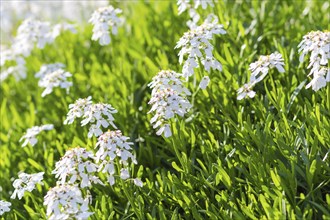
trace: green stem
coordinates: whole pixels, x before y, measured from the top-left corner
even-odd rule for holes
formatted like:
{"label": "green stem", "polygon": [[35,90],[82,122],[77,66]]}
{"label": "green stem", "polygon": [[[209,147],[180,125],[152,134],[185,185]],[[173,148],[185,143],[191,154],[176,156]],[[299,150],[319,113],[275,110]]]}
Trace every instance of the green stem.
{"label": "green stem", "polygon": [[138,218],[139,219],[143,219],[143,217],[139,211],[135,206],[134,199],[131,199],[134,197],[130,195],[132,194],[128,192],[125,182],[123,180],[121,181],[122,183],[123,188],[122,188],[126,197],[129,201],[131,205],[134,210],[134,212]]}
{"label": "green stem", "polygon": [[327,85],[327,107],[329,111],[330,109],[330,85]]}

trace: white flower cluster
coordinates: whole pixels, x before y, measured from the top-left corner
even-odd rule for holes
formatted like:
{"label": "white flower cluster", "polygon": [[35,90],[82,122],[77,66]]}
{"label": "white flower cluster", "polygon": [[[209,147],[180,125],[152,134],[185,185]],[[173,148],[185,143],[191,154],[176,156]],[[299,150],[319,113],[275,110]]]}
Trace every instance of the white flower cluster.
{"label": "white flower cluster", "polygon": [[248,97],[253,98],[256,94],[252,89],[255,85],[257,83],[261,81],[265,78],[268,73],[270,69],[275,68],[281,73],[285,72],[284,67],[284,59],[283,59],[281,54],[277,52],[275,52],[267,56],[263,55],[259,57],[259,60],[255,62],[250,64],[249,69],[252,72],[250,77],[250,81],[246,84],[245,84],[237,91],[238,93],[237,99],[240,100],[248,96]]}
{"label": "white flower cluster", "polygon": [[97,41],[98,39],[101,46],[110,44],[111,41],[109,28],[111,27],[112,31],[112,34],[117,35],[118,31],[118,27],[122,22],[122,21],[118,16],[118,14],[122,13],[122,9],[116,9],[112,6],[111,5],[106,7],[102,7],[95,11],[89,21],[91,23],[94,25],[93,30],[92,40]]}
{"label": "white flower cluster", "polygon": [[63,185],[63,184],[67,183],[72,184],[76,183],[77,181],[80,182],[80,188],[90,187],[92,183],[96,183],[103,184],[98,177],[94,175],[98,168],[98,166],[89,160],[95,159],[93,153],[83,148],[77,147],[66,151],[65,155],[57,162],[55,168],[51,173],[56,175],[54,176],[59,179],[59,183]]}
{"label": "white flower cluster", "polygon": [[56,63],[54,64],[42,65],[40,71],[36,73],[35,77],[40,78],[38,85],[41,87],[45,88],[41,96],[43,97],[51,93],[52,93],[54,87],[58,87],[66,89],[67,93],[72,85],[72,83],[67,78],[72,76],[72,74],[64,70],[65,65],[60,63]]}
{"label": "white flower cluster", "polygon": [[214,5],[212,1],[204,0],[192,0],[194,1],[188,0],[179,0],[177,1],[178,9],[178,13],[179,15],[183,13],[183,12],[187,10],[189,11],[189,15],[191,19],[187,23],[188,26],[192,29],[196,27],[198,22],[200,18],[200,16],[197,11],[197,10],[200,6],[205,10],[208,6],[213,7],[214,7]]}
{"label": "white flower cluster", "polygon": [[10,210],[11,203],[3,200],[0,200],[0,216],[2,216],[5,212],[9,212]]}
{"label": "white flower cluster", "polygon": [[65,119],[64,124],[72,124],[76,118],[84,118],[81,122],[81,126],[85,126],[85,125],[90,123],[91,125],[89,129],[88,136],[90,139],[93,135],[97,137],[103,133],[100,127],[106,128],[110,125],[115,128],[117,128],[113,122],[115,118],[111,115],[118,112],[109,104],[100,103],[96,104],[92,104],[91,97],[90,95],[88,98],[82,99],[78,99],[74,104],[70,104],[69,107],[70,111],[68,112],[66,120]]}
{"label": "white flower cluster", "polygon": [[330,69],[328,65],[330,57],[330,31],[320,32],[322,31],[312,31],[303,37],[303,39],[299,45],[298,44],[299,51],[301,54],[300,59],[299,57],[300,62],[304,62],[304,58],[307,53],[312,53],[309,60],[309,64],[308,68],[311,69],[310,73],[307,75],[313,75],[313,79],[310,83],[306,85],[306,89],[312,87],[313,90],[316,91],[326,86],[327,82],[330,82]]}
{"label": "white flower cluster", "polygon": [[[216,69],[220,71],[222,70],[222,66],[219,61],[214,58],[212,52],[214,48],[209,41],[213,39],[213,35],[218,34],[226,34],[226,32],[223,28],[223,25],[218,24],[218,20],[215,16],[211,15],[206,19],[204,23],[196,28],[185,33],[184,34],[177,43],[176,48],[181,48],[181,49],[178,55],[180,64],[184,62],[182,71],[183,75],[187,79],[194,74],[194,68],[199,67],[199,61],[203,64],[204,68],[207,72],[210,72],[210,69]],[[184,60],[185,55],[188,57]]]}
{"label": "white flower cluster", "polygon": [[31,146],[34,146],[38,141],[36,137],[41,131],[50,130],[51,130],[55,127],[51,124],[45,124],[47,125],[37,126],[33,126],[33,127],[28,129],[25,135],[23,135],[19,141],[21,142],[22,141],[25,139],[25,140],[22,145],[22,147],[25,147],[29,142]]}
{"label": "white flower cluster", "polygon": [[32,174],[20,173],[18,177],[20,177],[14,181],[13,185],[15,189],[15,190],[10,198],[15,200],[16,196],[20,199],[24,196],[25,191],[29,191],[30,192],[34,189],[35,189],[36,184],[40,184],[43,185],[43,183],[41,182],[43,179],[44,172],[39,172],[41,173]]}
{"label": "white flower cluster", "polygon": [[[103,134],[99,137],[96,145],[99,149],[96,153],[96,161],[101,164],[99,166],[99,171],[101,171],[108,174],[108,181],[110,185],[115,185],[115,180],[116,170],[115,166],[119,164],[117,162],[121,165],[121,169],[120,178],[124,180],[130,178],[130,175],[128,171],[129,159],[135,164],[137,163],[134,155],[130,152],[131,148],[132,142],[126,142],[130,138],[123,136],[120,130],[115,131],[108,131]],[[144,185],[138,178],[134,179],[134,184],[141,187]]]}
{"label": "white flower cluster", "polygon": [[163,70],[158,73],[148,85],[152,89],[151,98],[148,104],[152,105],[151,110],[147,113],[155,112],[155,115],[151,118],[150,123],[153,124],[153,128],[157,128],[160,127],[156,134],[160,136],[163,132],[166,138],[172,135],[171,131],[170,126],[167,120],[174,117],[176,113],[177,114],[182,117],[190,110],[192,106],[186,97],[191,94],[189,90],[183,85],[181,80],[182,74],[180,74],[170,70]]}
{"label": "white flower cluster", "polygon": [[[25,65],[26,63],[24,58],[20,56],[16,56],[14,55],[12,50],[10,49],[4,49],[6,50],[1,50],[1,64],[0,66],[3,67],[7,61],[13,61],[17,64],[9,67],[0,73],[0,82],[4,81],[8,76],[13,75],[18,82],[21,79],[25,79],[27,75],[26,71],[26,67]],[[7,55],[10,54],[10,56]],[[3,55],[4,53],[4,57]]]}
{"label": "white flower cluster", "polygon": [[[65,23],[56,25],[52,27],[49,22],[43,22],[30,18],[28,18],[22,22],[22,24],[18,27],[17,34],[11,47],[6,49],[1,49],[1,67],[5,65],[7,61],[14,61],[17,65],[11,66],[2,72],[1,71],[0,80],[2,81],[10,75],[14,75],[17,81],[18,80],[26,78],[27,73],[26,75],[25,57],[29,56],[36,44],[37,48],[44,49],[45,45],[54,41],[61,31],[69,30],[75,33],[76,31],[73,25]],[[2,56],[3,53],[6,56]]]}
{"label": "white flower cluster", "polygon": [[44,203],[47,207],[46,213],[49,220],[70,219],[86,220],[94,213],[90,212],[89,213],[88,204],[91,202],[89,197],[84,198],[81,191],[78,186],[74,185],[66,184],[58,185],[48,191],[46,196],[44,198]]}
{"label": "white flower cluster", "polygon": [[17,31],[17,35],[14,41],[13,48],[17,53],[22,55],[26,57],[30,55],[32,50],[33,50],[36,43],[37,47],[41,49],[44,48],[47,43],[51,43],[54,39],[51,34],[51,30],[52,30],[51,26],[49,22],[44,22],[30,18],[29,18],[25,20],[24,20],[20,26],[19,26]]}

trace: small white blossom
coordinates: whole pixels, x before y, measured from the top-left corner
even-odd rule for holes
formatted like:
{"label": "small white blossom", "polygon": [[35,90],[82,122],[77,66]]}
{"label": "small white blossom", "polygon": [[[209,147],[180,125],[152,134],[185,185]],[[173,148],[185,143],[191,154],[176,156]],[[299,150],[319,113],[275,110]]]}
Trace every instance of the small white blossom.
{"label": "small white blossom", "polygon": [[100,103],[96,104],[92,104],[91,97],[84,99],[78,99],[74,104],[70,104],[69,107],[70,111],[68,112],[66,120],[65,119],[64,124],[71,124],[77,118],[84,118],[81,122],[81,126],[84,126],[88,124],[91,124],[89,129],[88,136],[90,138],[93,136],[99,137],[103,133],[100,127],[106,128],[110,125],[115,128],[117,128],[113,122],[114,118],[112,114],[117,113],[117,110],[115,109],[109,104]]}
{"label": "small white blossom", "polygon": [[23,55],[25,57],[30,55],[32,50],[33,50],[36,43],[37,47],[41,49],[44,48],[47,43],[51,43],[53,40],[50,33],[51,31],[51,26],[49,22],[42,22],[31,18],[27,18],[29,19],[24,20],[20,26],[18,27],[17,34],[14,40],[13,48],[15,52],[15,53]]}
{"label": "small white blossom", "polygon": [[206,88],[208,85],[210,81],[210,78],[208,76],[204,76],[201,81],[199,85],[199,88],[203,89],[207,89]]}
{"label": "small white blossom", "polygon": [[26,63],[24,59],[25,58],[23,58],[19,56],[14,56],[16,57],[12,60],[16,62],[16,66],[11,66],[3,71],[1,72],[0,77],[0,82],[4,81],[8,76],[13,75],[18,82],[21,79],[25,79],[27,75],[27,72],[25,64]]}
{"label": "small white blossom", "polygon": [[163,70],[156,75],[148,86],[152,89],[151,98],[148,104],[152,105],[151,109],[148,113],[154,112],[156,114],[151,118],[150,123],[153,124],[153,128],[157,128],[160,127],[156,133],[158,135],[164,134],[166,138],[172,135],[171,131],[170,126],[167,121],[172,118],[177,114],[182,117],[190,110],[192,106],[186,97],[191,94],[189,90],[185,87],[180,79],[183,75],[173,71],[167,70]]}
{"label": "small white blossom", "polygon": [[113,8],[114,7],[110,5],[110,6],[100,8],[93,13],[92,16],[89,21],[91,23],[94,25],[93,29],[93,33],[92,40],[97,41],[98,39],[101,46],[110,44],[111,40],[110,33],[109,29],[111,28],[112,32],[113,35],[117,35],[118,31],[118,27],[122,22],[122,20],[117,16],[122,13],[122,10]]}
{"label": "small white blossom", "polygon": [[47,72],[39,81],[38,85],[45,88],[41,96],[43,97],[51,93],[52,93],[54,87],[58,87],[66,89],[67,91],[67,93],[72,85],[72,82],[68,81],[68,79],[67,78],[72,76],[72,74],[60,68],[51,72]]}
{"label": "small white blossom", "polygon": [[13,185],[15,189],[11,197],[11,199],[15,199],[16,197],[17,196],[19,200],[20,199],[22,198],[26,190],[27,191],[31,192],[34,189],[36,184],[40,184],[43,185],[43,183],[41,182],[43,179],[44,172],[39,172],[41,173],[32,174],[20,173],[18,177],[20,177],[14,181]]}
{"label": "small white blossom", "polygon": [[143,187],[143,183],[139,178],[135,178],[133,181],[135,185],[139,187]]}
{"label": "small white blossom", "polygon": [[[214,15],[210,15],[203,24],[185,33],[184,34],[177,43],[176,48],[181,48],[181,49],[178,55],[180,64],[184,63],[182,72],[184,77],[188,79],[188,78],[194,74],[194,69],[200,66],[198,64],[199,59],[203,65],[205,70],[209,73],[211,69],[215,69],[221,71],[222,69],[220,62],[215,59],[212,54],[213,48],[212,44],[209,41],[213,39],[213,35],[218,34],[226,34],[226,32],[223,28],[223,25],[218,24],[218,19]],[[183,60],[185,56],[187,59]]]}
{"label": "small white blossom", "polygon": [[61,69],[65,68],[65,65],[61,63],[54,63],[52,64],[48,64],[42,65],[39,71],[35,75],[36,78],[41,78],[39,79],[43,78],[50,73],[51,73],[59,69]]}
{"label": "small white blossom", "polygon": [[11,203],[3,200],[0,200],[0,216],[2,216],[5,212],[9,212],[10,210]]}
{"label": "small white blossom", "polygon": [[133,150],[131,148],[132,142],[128,142],[128,137],[122,135],[121,131],[118,130],[114,131],[108,131],[99,137],[96,146],[98,150],[95,155],[97,163],[100,163],[99,167],[99,171],[101,171],[108,174],[108,181],[111,186],[115,183],[115,177],[116,171],[115,166],[118,166],[118,163],[115,162],[118,161],[121,167],[121,171],[120,176],[124,180],[130,177],[128,170],[129,160],[136,164],[137,162],[134,155],[129,151]]}
{"label": "small white blossom", "polygon": [[243,87],[239,88],[237,92],[238,92],[237,100],[241,100],[246,97],[249,96],[247,97],[253,98],[255,95],[256,94],[255,91],[252,90],[253,85],[249,84],[244,84]]}
{"label": "small white blossom", "polygon": [[205,10],[208,6],[213,7],[214,7],[214,5],[212,1],[204,0],[179,0],[177,1],[178,9],[178,13],[179,15],[183,13],[183,12],[187,10],[189,11],[189,15],[191,19],[191,20],[188,21],[187,24],[190,28],[195,28],[197,25],[198,20],[199,22],[200,16],[197,11],[197,10],[201,5],[203,10]]}
{"label": "small white blossom", "polygon": [[258,61],[255,62],[250,64],[249,70],[252,72],[250,77],[250,81],[256,83],[257,83],[264,79],[267,74],[268,74],[269,70],[275,67],[280,73],[281,73],[285,72],[284,67],[284,59],[283,59],[281,54],[277,52],[276,52],[267,56],[263,55],[259,57]]}
{"label": "small white blossom", "polygon": [[[13,75],[16,79],[18,81],[21,79],[25,79],[27,74],[26,73],[25,61],[24,58],[16,54],[15,53],[12,48],[9,48],[4,45],[1,45],[0,50],[0,54],[1,54],[0,58],[0,62],[1,70],[3,70],[0,74],[0,82],[4,81],[8,76]],[[16,64],[17,65],[10,66],[7,68],[5,68],[6,64],[8,64],[8,62],[15,62]]]}
{"label": "small white blossom", "polygon": [[52,43],[59,34],[60,31],[69,30],[74,32],[73,26],[68,24],[57,24],[53,28],[49,22],[43,22],[32,18],[28,18],[22,22],[22,24],[18,27],[17,34],[14,40],[14,44],[13,44],[12,48],[15,54],[19,54],[25,57],[29,56],[36,44],[37,48],[43,49],[46,44]]}
{"label": "small white blossom", "polygon": [[68,112],[66,120],[65,119],[64,124],[72,124],[75,119],[77,118],[81,118],[88,109],[92,104],[92,100],[91,102],[92,97],[90,96],[88,97],[83,99],[79,98],[80,99],[76,100],[74,104],[70,104],[69,107],[70,111]]}
{"label": "small white blossom", "polygon": [[263,55],[259,57],[258,61],[255,62],[250,64],[249,69],[252,72],[250,77],[250,81],[246,84],[244,84],[241,88],[237,90],[238,94],[237,99],[240,100],[247,97],[252,98],[257,94],[252,89],[255,85],[257,83],[263,80],[267,75],[270,69],[275,68],[281,73],[285,72],[284,65],[284,59],[283,59],[281,54],[277,52],[275,52],[269,55]]}
{"label": "small white blossom", "polygon": [[0,82],[7,78],[10,74],[15,76],[16,80],[25,79],[27,74],[26,75],[25,57],[29,56],[35,47],[42,49],[44,48],[46,44],[52,43],[60,33],[62,31],[69,30],[72,32],[76,32],[73,25],[65,23],[56,25],[52,27],[49,22],[44,22],[31,18],[27,18],[29,19],[24,20],[17,30],[17,34],[13,41],[13,43],[10,48],[1,49],[1,66],[4,66],[7,61],[15,61],[16,65],[10,67],[1,72],[0,77]]}
{"label": "small white blossom", "polygon": [[121,170],[120,177],[121,179],[125,180],[129,178],[130,176],[130,175],[127,169],[122,168]]}
{"label": "small white blossom", "polygon": [[330,68],[322,67],[320,67],[320,69],[314,71],[313,74],[313,78],[310,83],[309,82],[306,86],[306,88],[308,88],[313,87],[311,88],[315,91],[317,91],[322,88],[325,87],[327,82],[330,82]]}
{"label": "small white blossom", "polygon": [[36,137],[41,131],[50,130],[51,130],[55,127],[51,124],[47,124],[47,125],[38,126],[34,126],[34,127],[28,129],[25,135],[23,135],[19,141],[21,142],[22,141],[25,139],[25,140],[22,145],[22,147],[26,146],[28,143],[32,146],[34,146],[38,141]]}
{"label": "small white blossom", "polygon": [[7,61],[11,61],[15,59],[15,57],[12,50],[6,46],[5,45],[1,45],[0,48],[0,54],[1,52],[0,61],[0,65],[1,67],[4,66]]}
{"label": "small white blossom", "polygon": [[303,37],[303,39],[299,45],[298,44],[299,51],[301,54],[299,59],[302,63],[304,60],[304,58],[307,53],[311,53],[309,61],[309,65],[308,68],[311,69],[310,73],[307,75],[313,75],[313,79],[310,83],[306,85],[306,88],[312,87],[313,90],[316,91],[326,86],[326,82],[330,82],[330,76],[329,72],[330,70],[328,66],[329,61],[330,57],[330,31],[320,32],[322,31],[312,31]]}
{"label": "small white blossom", "polygon": [[80,181],[80,188],[91,187],[92,183],[96,183],[103,184],[98,177],[93,174],[99,169],[97,165],[91,162],[94,158],[93,153],[83,148],[78,147],[68,150],[62,158],[56,163],[55,168],[51,173],[56,175],[54,176],[59,179],[59,183],[62,184],[68,183],[73,184]]}
{"label": "small white blossom", "polygon": [[89,211],[88,205],[90,202],[90,197],[83,198],[82,192],[80,190],[77,185],[64,184],[62,185],[58,185],[48,191],[46,196],[44,198],[44,204],[47,208],[46,214],[49,220],[56,220],[63,219],[67,220],[71,219],[86,220],[94,213]]}

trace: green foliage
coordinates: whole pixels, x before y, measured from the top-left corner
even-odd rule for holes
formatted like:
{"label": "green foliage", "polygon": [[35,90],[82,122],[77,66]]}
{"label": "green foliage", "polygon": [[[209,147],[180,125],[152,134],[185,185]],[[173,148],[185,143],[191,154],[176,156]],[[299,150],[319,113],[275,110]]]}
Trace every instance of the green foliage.
{"label": "green foliage", "polygon": [[[12,212],[4,214],[3,219],[45,219],[45,209],[42,204],[46,191],[57,183],[51,172],[57,162],[68,148],[79,146],[93,150],[97,139],[87,140],[87,128],[81,128],[78,123],[64,126],[63,122],[68,111],[68,105],[78,99],[91,95],[94,101],[109,103],[119,110],[115,117],[120,130],[133,141],[141,137],[145,141],[135,142],[135,150],[138,162],[133,171],[144,181],[144,188],[133,187],[130,182],[118,182],[114,187],[97,185],[92,190],[93,201],[91,205],[92,219],[328,219],[330,215],[330,168],[329,164],[330,122],[330,85],[317,92],[305,89],[307,74],[307,63],[299,64],[297,47],[303,35],[312,30],[324,30],[329,28],[329,19],[321,1],[312,1],[308,14],[303,14],[307,3],[303,1],[236,1],[226,0],[215,3],[215,8],[200,11],[205,18],[210,11],[216,14],[228,33],[214,39],[215,55],[223,65],[223,71],[210,73],[211,83],[205,91],[197,90],[191,78],[187,85],[194,93],[192,100],[194,106],[187,118],[178,118],[172,123],[173,137],[166,139],[155,135],[155,130],[151,127],[148,102],[151,90],[146,86],[160,69],[181,70],[174,45],[188,28],[184,25],[188,18],[187,14],[178,16],[176,1],[153,1],[143,2],[125,1],[116,3],[116,7],[122,8],[126,19],[124,28],[119,28],[119,35],[113,37],[110,45],[102,47],[91,39],[91,27],[80,27],[79,34],[66,33],[60,36],[53,45],[49,45],[43,50],[35,50],[27,60],[28,79],[17,82],[12,77],[1,83],[0,182],[2,199],[12,202]],[[270,72],[271,77],[265,79],[264,84],[256,87],[257,94],[255,99],[236,101],[236,89],[248,80],[248,65],[260,55],[268,54],[277,50],[282,54],[286,62],[285,73]],[[34,74],[42,64],[62,61],[73,75],[73,86],[67,95],[64,90],[58,89],[48,96],[41,98],[42,89],[38,87]],[[25,195],[22,200],[9,200],[13,188],[11,179],[17,177],[19,171],[30,173],[45,171],[45,185]],[[55,124],[55,130],[39,134],[37,146],[22,148],[19,140],[27,128],[47,123]],[[201,72],[196,77],[198,81],[205,73]]]}

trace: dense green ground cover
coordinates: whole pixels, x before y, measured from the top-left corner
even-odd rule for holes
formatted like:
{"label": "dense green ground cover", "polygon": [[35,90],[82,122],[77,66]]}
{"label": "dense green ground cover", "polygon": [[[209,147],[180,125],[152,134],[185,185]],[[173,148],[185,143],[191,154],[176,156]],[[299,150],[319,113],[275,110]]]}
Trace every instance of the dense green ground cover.
{"label": "dense green ground cover", "polygon": [[[206,90],[197,90],[192,78],[187,85],[194,94],[190,99],[194,106],[186,118],[178,118],[172,124],[173,136],[167,139],[157,136],[150,124],[149,105],[150,89],[146,86],[160,69],[182,70],[177,57],[178,50],[173,50],[176,43],[188,28],[185,24],[189,17],[186,13],[178,17],[176,1],[127,2],[113,3],[115,7],[121,8],[126,20],[118,35],[113,37],[110,45],[102,47],[96,42],[90,40],[92,34],[90,25],[79,27],[79,34],[66,33],[58,38],[55,43],[42,50],[35,50],[28,60],[28,79],[17,82],[12,77],[1,83],[1,123],[0,198],[12,202],[12,212],[4,214],[3,219],[45,219],[43,198],[49,188],[57,182],[51,173],[55,164],[68,148],[79,146],[93,150],[97,139],[87,139],[88,130],[77,123],[69,126],[63,124],[69,105],[77,99],[92,95],[94,102],[111,103],[119,111],[115,116],[117,124],[124,134],[133,140],[138,163],[134,168],[135,176],[141,177],[145,187],[140,188],[126,182],[119,182],[113,187],[96,185],[92,188],[93,202],[90,208],[95,213],[90,219],[305,219],[330,219],[330,168],[329,164],[330,122],[330,85],[317,92],[304,88],[308,80],[307,62],[300,64],[297,46],[308,31],[329,29],[329,15],[322,1],[311,1],[309,12],[302,14],[308,3],[301,1],[226,1],[216,2],[216,7],[201,12],[205,17],[211,12],[216,14],[228,33],[214,39],[215,55],[223,65],[223,72],[213,71],[210,76],[212,82]],[[278,50],[285,59],[285,74],[274,71],[256,88],[257,94],[254,99],[236,101],[236,90],[248,80],[250,63],[258,59],[258,55],[269,54]],[[67,95],[64,90],[58,89],[48,96],[41,98],[42,91],[33,75],[43,63],[63,62],[73,75],[73,86]],[[45,185],[30,193],[26,193],[23,200],[9,200],[12,190],[12,178],[16,178],[19,170],[28,173],[45,172]],[[49,123],[55,124],[55,130],[42,133],[36,146],[22,148],[19,139],[29,127]],[[204,74],[200,72],[196,75],[198,81]]]}

